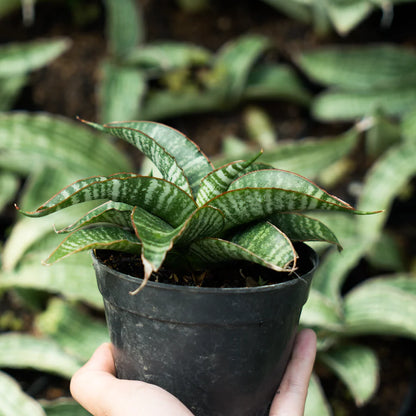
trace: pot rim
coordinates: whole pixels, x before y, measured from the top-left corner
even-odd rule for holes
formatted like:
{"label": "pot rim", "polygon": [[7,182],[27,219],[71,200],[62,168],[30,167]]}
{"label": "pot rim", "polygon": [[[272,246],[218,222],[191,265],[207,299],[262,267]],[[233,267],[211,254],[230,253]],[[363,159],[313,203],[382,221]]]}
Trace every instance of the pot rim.
{"label": "pot rim", "polygon": [[[319,263],[318,256],[314,249],[306,244],[302,243],[312,264],[311,268],[304,274],[296,278],[279,283],[268,285],[253,287],[227,287],[223,288],[207,287],[183,286],[157,282],[149,280],[146,285],[161,290],[165,290],[181,292],[205,294],[217,294],[221,293],[226,294],[238,293],[240,294],[273,291],[277,289],[281,289],[295,285],[301,282],[306,283],[304,279],[306,278],[311,279]],[[103,263],[95,254],[96,250],[91,250],[93,262],[108,270],[112,274],[123,280],[133,283],[139,286],[144,279],[129,275],[112,268]]]}

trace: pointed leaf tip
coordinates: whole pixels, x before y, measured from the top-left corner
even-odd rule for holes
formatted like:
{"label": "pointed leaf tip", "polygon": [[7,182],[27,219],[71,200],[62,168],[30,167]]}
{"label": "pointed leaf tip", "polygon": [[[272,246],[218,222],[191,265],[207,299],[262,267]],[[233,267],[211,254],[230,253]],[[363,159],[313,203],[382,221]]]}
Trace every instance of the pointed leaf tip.
{"label": "pointed leaf tip", "polygon": [[155,271],[151,263],[142,255],[142,261],[144,268],[144,277],[143,281],[138,288],[133,291],[130,291],[129,294],[133,296],[137,294],[145,287],[153,272],[154,271]]}

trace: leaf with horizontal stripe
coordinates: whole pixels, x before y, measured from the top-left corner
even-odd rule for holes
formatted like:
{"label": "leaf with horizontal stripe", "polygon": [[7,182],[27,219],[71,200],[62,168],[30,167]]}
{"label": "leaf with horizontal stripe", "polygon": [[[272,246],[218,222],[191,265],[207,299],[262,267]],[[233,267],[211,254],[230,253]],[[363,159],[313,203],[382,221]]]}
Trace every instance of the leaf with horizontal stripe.
{"label": "leaf with horizontal stripe", "polygon": [[94,177],[81,180],[74,183],[63,190],[33,212],[22,212],[28,216],[37,217],[44,216],[69,206],[90,200],[96,200],[107,199],[140,207],[160,217],[175,227],[183,223],[196,207],[195,203],[191,197],[185,192],[173,184],[162,179],[132,174],[118,174],[107,177]]}
{"label": "leaf with horizontal stripe", "polygon": [[108,128],[117,127],[121,127],[134,129],[150,137],[167,151],[172,156],[183,171],[189,182],[191,188],[195,196],[202,178],[203,178],[213,170],[213,166],[208,158],[193,141],[177,130],[160,123],[144,121],[121,122],[107,124]]}
{"label": "leaf with horizontal stripe", "polygon": [[116,226],[100,226],[100,227],[81,229],[75,231],[63,240],[60,244],[44,262],[46,264],[51,264],[72,254],[93,249],[104,249],[120,251],[136,254],[141,253],[141,246],[140,242],[135,235]]}
{"label": "leaf with horizontal stripe", "polygon": [[[142,152],[151,160],[162,174],[165,179],[173,183],[190,194],[192,194],[190,186],[182,168],[179,165],[174,155],[170,153],[156,140],[149,135],[133,127],[131,122],[128,127],[123,123],[99,125],[99,124],[85,121],[83,122],[103,132],[111,134],[124,140],[138,148]],[[172,130],[170,127],[165,128]]]}
{"label": "leaf with horizontal stripe", "polygon": [[134,207],[128,204],[120,202],[109,201],[93,209],[77,221],[69,226],[57,231],[57,233],[65,233],[74,231],[79,228],[99,223],[108,223],[128,228],[132,228],[131,221],[131,213]]}
{"label": "leaf with horizontal stripe", "polygon": [[261,151],[251,159],[246,161],[239,161],[230,163],[213,171],[206,176],[201,182],[196,201],[197,205],[202,205],[214,197],[226,191],[231,183],[233,181],[247,168],[253,164],[255,160],[259,158],[263,152]]}
{"label": "leaf with horizontal stripe", "polygon": [[217,238],[205,238],[197,241],[190,245],[190,253],[191,259],[197,267],[218,266],[220,263],[235,260],[246,260],[272,269],[276,271],[284,271],[288,272],[293,271],[296,263],[297,255],[289,239],[276,227],[266,221],[249,226],[233,235],[230,241]]}
{"label": "leaf with horizontal stripe", "polygon": [[339,250],[342,250],[342,247],[334,234],[325,224],[318,220],[304,215],[300,213],[276,213],[269,217],[268,220],[283,232],[293,241],[322,241],[337,245]]}

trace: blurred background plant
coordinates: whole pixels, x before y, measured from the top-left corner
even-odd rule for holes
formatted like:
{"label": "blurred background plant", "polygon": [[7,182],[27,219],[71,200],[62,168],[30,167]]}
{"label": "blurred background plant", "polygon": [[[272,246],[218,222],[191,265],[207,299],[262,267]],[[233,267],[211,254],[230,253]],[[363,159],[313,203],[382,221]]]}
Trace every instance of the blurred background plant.
{"label": "blurred background plant", "polygon": [[[69,396],[68,380],[98,345],[108,339],[99,295],[88,254],[67,259],[49,268],[39,264],[59,238],[45,223],[16,216],[12,203],[33,208],[71,180],[90,175],[149,169],[148,162],[126,151],[121,143],[91,131],[73,120],[75,116],[103,121],[134,119],[161,120],[185,132],[215,159],[216,166],[265,148],[264,162],[305,175],[364,210],[383,209],[383,214],[366,218],[331,215],[320,216],[338,236],[345,250],[340,254],[324,244],[313,245],[321,254],[321,263],[300,323],[317,330],[319,353],[304,415],[413,415],[415,411],[415,376],[416,302],[414,192],[416,165],[416,38],[410,17],[416,8],[410,1],[340,0],[330,2],[314,0],[240,2],[207,0],[175,2],[92,0],[87,3],[76,0],[3,0],[0,5],[0,363],[0,415],[87,415]],[[56,215],[55,227],[78,215],[76,209]]]}

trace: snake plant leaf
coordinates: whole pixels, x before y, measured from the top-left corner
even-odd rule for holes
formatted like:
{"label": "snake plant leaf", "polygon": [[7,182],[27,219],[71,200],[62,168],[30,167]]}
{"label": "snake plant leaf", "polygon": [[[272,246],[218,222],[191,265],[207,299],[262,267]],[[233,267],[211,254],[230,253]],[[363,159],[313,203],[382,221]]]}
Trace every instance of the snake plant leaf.
{"label": "snake plant leaf", "polygon": [[[67,183],[80,177],[96,175],[108,175],[116,172],[131,171],[131,164],[123,154],[102,135],[80,124],[66,118],[40,113],[29,113],[20,111],[0,114],[0,166],[8,170],[25,175],[29,174],[37,167],[52,166],[60,170],[64,169],[73,174],[66,182]],[[90,151],[93,147],[95,152]]]}
{"label": "snake plant leaf", "polygon": [[[95,123],[84,121],[87,124],[101,131],[111,134],[124,140],[138,148],[142,152],[151,160],[162,174],[165,179],[173,183],[190,194],[192,193],[188,180],[174,156],[173,156],[159,143],[149,135],[133,127],[131,123],[127,126],[123,123],[100,125]],[[136,123],[134,125],[136,128]]]}
{"label": "snake plant leaf", "polygon": [[329,90],[318,95],[312,105],[312,113],[317,119],[325,121],[351,121],[364,116],[368,116],[379,110],[383,111],[386,115],[399,116],[403,114],[416,105],[416,87],[412,84],[400,87],[394,87],[390,89],[376,89],[368,91],[335,91]]}
{"label": "snake plant leaf", "polygon": [[18,288],[27,289],[32,289],[46,293],[57,294],[70,301],[80,301],[100,311],[103,307],[103,302],[102,297],[97,287],[95,275],[91,267],[91,258],[90,254],[86,252],[80,253],[75,257],[68,257],[64,261],[57,263],[52,267],[46,267],[40,263],[39,258],[45,258],[50,254],[51,249],[39,251],[31,251],[22,259],[17,268],[9,271],[0,271],[0,290],[6,290]]}
{"label": "snake plant leaf", "polygon": [[[107,129],[118,128],[133,129],[141,134],[151,138],[167,151],[176,161],[178,165],[183,171],[189,182],[191,188],[196,196],[200,180],[213,170],[213,166],[208,158],[193,141],[178,131],[161,123],[142,121],[131,121],[133,122],[113,123],[107,124]],[[153,161],[158,169],[160,169],[157,163]],[[126,140],[129,138],[122,137]],[[133,141],[131,144],[136,145]]]}
{"label": "snake plant leaf", "polygon": [[401,128],[403,137],[406,141],[415,142],[416,142],[416,107],[414,107],[414,108],[405,114],[402,119]]}
{"label": "snake plant leaf", "polygon": [[58,39],[38,40],[22,43],[12,43],[0,46],[0,77],[6,77],[26,74],[31,71],[38,69],[45,65],[60,55],[69,48],[71,43],[69,39],[63,38],[56,38]]}
{"label": "snake plant leaf", "polygon": [[206,177],[202,179],[200,187],[197,196],[196,202],[198,206],[201,206],[214,197],[226,191],[231,183],[244,171],[251,165],[264,153],[262,151],[249,160],[233,162],[209,173]]}
{"label": "snake plant leaf", "polygon": [[374,351],[367,347],[360,345],[339,345],[319,354],[319,360],[326,364],[346,385],[354,398],[357,406],[361,406],[368,402],[373,396],[378,388],[379,380],[379,365],[377,357]]}
{"label": "snake plant leaf", "polygon": [[371,334],[408,337],[412,339],[416,339],[416,323],[414,317],[416,313],[416,280],[412,274],[398,274],[397,275],[383,276],[368,280],[357,286],[346,295],[344,300],[345,328],[344,333],[350,335]]}
{"label": "snake plant leaf", "polygon": [[270,45],[269,40],[262,35],[244,35],[224,45],[217,55],[215,65],[216,67],[225,69],[228,75],[226,85],[225,83],[226,94],[231,102],[239,100],[243,93],[250,71],[258,59],[267,49]]}
{"label": "snake plant leaf", "polygon": [[146,78],[142,71],[132,67],[117,65],[107,61],[102,66],[102,76],[99,87],[100,119],[104,122],[111,120],[134,119],[139,115],[142,102],[147,89]]}
{"label": "snake plant leaf", "polygon": [[329,194],[314,183],[303,177],[294,173],[278,169],[268,169],[251,172],[240,177],[233,182],[228,189],[230,191],[243,188],[272,188],[286,190],[291,190],[297,193],[316,198],[324,202],[330,203],[345,209],[352,209],[351,206],[338,198]]}
{"label": "snake plant leaf", "polygon": [[293,241],[324,241],[336,245],[341,252],[342,247],[334,233],[323,223],[317,219],[311,218],[300,213],[275,213],[267,219],[282,231]]}
{"label": "snake plant leaf", "polygon": [[243,92],[243,100],[261,100],[270,99],[274,100],[279,99],[283,99],[304,105],[308,105],[311,100],[311,96],[309,92],[303,85],[292,68],[287,65],[281,64],[257,64],[251,71],[248,76],[246,86]]}
{"label": "snake plant leaf", "polygon": [[17,381],[7,374],[0,371],[0,414],[3,416],[23,416],[27,415],[38,416],[46,416],[40,404],[30,396],[23,392],[21,387]]}
{"label": "snake plant leaf", "polygon": [[57,231],[57,233],[66,233],[71,232],[83,227],[99,223],[106,223],[116,225],[127,228],[131,228],[131,213],[134,207],[128,204],[120,202],[108,201],[91,210],[84,216],[74,223],[62,229]]}
{"label": "snake plant leaf", "polygon": [[0,213],[7,204],[8,204],[13,196],[14,196],[18,189],[19,183],[17,176],[10,173],[0,171],[0,187],[1,191],[0,196]]}
{"label": "snake plant leaf", "polygon": [[140,9],[134,0],[126,0],[121,2],[117,0],[105,0],[106,12],[106,29],[109,46],[111,53],[120,58],[124,57],[129,51],[144,41],[144,34],[145,30],[143,17]]}
{"label": "snake plant leaf", "polygon": [[383,90],[410,85],[416,81],[416,75],[414,71],[416,64],[416,54],[409,49],[387,44],[369,46],[334,48],[324,48],[302,54],[298,59],[298,65],[314,80],[325,85],[335,86],[348,91],[372,91],[376,89]]}
{"label": "snake plant leaf", "polygon": [[21,90],[28,81],[28,75],[12,75],[14,76],[0,77],[0,111],[7,111],[11,109],[19,94]]}
{"label": "snake plant leaf", "polygon": [[314,372],[310,379],[308,388],[308,392],[305,404],[305,416],[333,416],[328,402],[326,398],[320,382],[318,377]]}
{"label": "snake plant leaf", "polygon": [[43,216],[78,203],[93,200],[109,199],[118,202],[123,202],[134,206],[137,205],[160,217],[173,226],[177,226],[183,223],[196,207],[195,202],[188,194],[173,184],[162,179],[132,174],[118,174],[107,177],[94,177],[81,180],[73,183],[33,212],[23,212],[25,215],[35,217]]}
{"label": "snake plant leaf", "polygon": [[189,67],[195,65],[202,65],[207,64],[211,57],[211,53],[206,49],[200,46],[185,42],[169,41],[156,41],[131,49],[127,56],[124,58],[124,62],[129,65],[137,66],[142,69],[151,74]]}
{"label": "snake plant leaf", "polygon": [[34,325],[37,332],[54,340],[62,349],[82,362],[86,362],[91,356],[98,346],[105,342],[109,342],[108,330],[104,322],[93,318],[75,304],[68,302],[54,296],[49,302],[46,310],[37,316],[36,316]]}
{"label": "snake plant leaf", "polygon": [[49,265],[72,254],[93,249],[100,249],[117,250],[137,254],[141,252],[141,244],[133,234],[116,226],[98,226],[94,228],[79,229],[68,235],[43,263]]}
{"label": "snake plant leaf", "polygon": [[378,207],[385,211],[365,222],[357,218],[362,236],[364,236],[370,241],[376,241],[388,216],[392,203],[399,194],[402,188],[416,173],[416,166],[415,162],[416,154],[416,142],[407,141],[399,145],[393,147],[376,161],[367,175],[362,193],[358,203],[359,209],[364,209],[374,203]]}
{"label": "snake plant leaf", "polygon": [[189,250],[191,256],[190,261],[194,262],[196,267],[203,267],[208,265],[217,266],[224,262],[228,262],[232,260],[244,260],[253,262],[272,269],[276,271],[293,271],[296,264],[297,255],[289,239],[276,227],[267,222],[261,222],[259,223],[250,225],[234,234],[229,241],[223,239],[210,237],[199,240],[190,245]]}
{"label": "snake plant leaf", "polygon": [[195,210],[189,218],[183,224],[176,228],[174,228],[159,218],[138,207],[135,208],[132,214],[132,221],[136,235],[142,244],[142,261],[145,269],[143,287],[150,277],[152,272],[158,270],[162,264],[168,251],[172,248],[174,243],[178,246],[188,244],[194,240],[218,234],[222,229],[224,221],[222,213],[218,210],[209,206],[205,206]]}
{"label": "snake plant leaf", "polygon": [[66,378],[71,378],[74,373],[79,369],[81,365],[80,361],[63,351],[54,341],[25,334],[11,333],[0,334],[0,367],[15,368],[29,368],[47,372],[53,374],[59,375]]}

